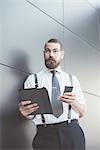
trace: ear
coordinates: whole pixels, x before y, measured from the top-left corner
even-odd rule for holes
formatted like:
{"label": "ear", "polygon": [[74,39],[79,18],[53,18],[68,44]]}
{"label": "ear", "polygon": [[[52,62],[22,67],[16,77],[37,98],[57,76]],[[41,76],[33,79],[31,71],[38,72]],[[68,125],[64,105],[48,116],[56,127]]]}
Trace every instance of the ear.
{"label": "ear", "polygon": [[45,58],[45,52],[43,50],[43,55]]}
{"label": "ear", "polygon": [[61,59],[63,59],[64,55],[64,50],[62,49]]}

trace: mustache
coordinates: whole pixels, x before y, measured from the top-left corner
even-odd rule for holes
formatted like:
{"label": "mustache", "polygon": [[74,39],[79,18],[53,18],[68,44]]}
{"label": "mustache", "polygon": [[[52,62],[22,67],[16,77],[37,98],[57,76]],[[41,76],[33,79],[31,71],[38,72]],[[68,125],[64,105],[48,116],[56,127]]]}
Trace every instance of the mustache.
{"label": "mustache", "polygon": [[55,58],[54,60],[51,56],[51,58],[46,59],[46,61],[55,61],[56,63]]}

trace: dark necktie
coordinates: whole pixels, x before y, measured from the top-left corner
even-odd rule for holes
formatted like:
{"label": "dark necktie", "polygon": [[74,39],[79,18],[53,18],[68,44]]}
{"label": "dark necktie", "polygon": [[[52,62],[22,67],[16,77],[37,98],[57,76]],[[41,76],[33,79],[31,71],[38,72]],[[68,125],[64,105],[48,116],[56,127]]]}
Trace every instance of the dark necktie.
{"label": "dark necktie", "polygon": [[59,99],[58,97],[59,97],[61,93],[60,88],[59,82],[56,76],[56,71],[51,71],[52,75],[53,73],[52,78],[52,98],[51,96],[52,100],[52,104],[53,114],[57,117],[59,117],[63,112],[63,108],[62,103]]}

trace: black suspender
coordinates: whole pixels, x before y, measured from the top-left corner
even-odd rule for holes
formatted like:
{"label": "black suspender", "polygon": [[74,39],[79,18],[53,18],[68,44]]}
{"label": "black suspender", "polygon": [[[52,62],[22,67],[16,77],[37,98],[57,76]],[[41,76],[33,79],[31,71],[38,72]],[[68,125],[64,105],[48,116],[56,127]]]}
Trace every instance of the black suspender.
{"label": "black suspender", "polygon": [[38,86],[37,74],[34,74],[35,80],[35,88],[39,87]]}
{"label": "black suspender", "polygon": [[[38,83],[37,74],[34,74],[35,80],[35,88],[37,88],[38,87]],[[43,114],[41,114],[42,123],[45,124],[45,118]]]}
{"label": "black suspender", "polygon": [[[71,105],[69,103],[68,110],[68,123],[71,123]],[[73,84],[72,75],[69,75],[69,78],[71,86],[73,87]]]}

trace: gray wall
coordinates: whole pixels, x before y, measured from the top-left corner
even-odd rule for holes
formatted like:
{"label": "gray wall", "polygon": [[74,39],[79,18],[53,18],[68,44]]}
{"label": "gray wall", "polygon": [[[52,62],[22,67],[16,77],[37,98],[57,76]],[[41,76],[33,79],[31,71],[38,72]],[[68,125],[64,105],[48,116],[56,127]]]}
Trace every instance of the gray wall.
{"label": "gray wall", "polygon": [[65,57],[62,66],[65,71],[73,74],[79,78],[81,85],[83,91],[86,98],[87,107],[87,111],[85,117],[80,120],[82,126],[85,132],[86,136],[87,146],[87,150],[100,150],[100,145],[99,141],[100,137],[100,127],[99,129],[100,121],[100,111],[99,107],[100,103],[100,72],[99,68],[100,64],[100,4],[99,0],[41,0],[4,0],[0,0],[0,54],[0,108],[0,117],[1,121],[0,125],[1,135],[1,149],[32,149],[31,144],[33,137],[35,133],[35,127],[31,121],[27,121],[22,118],[18,111],[17,105],[20,99],[18,93],[18,89],[22,88],[24,80],[30,73],[34,73],[39,71],[44,65],[42,52],[44,43],[49,39],[53,37],[58,38],[63,42],[65,53]]}

